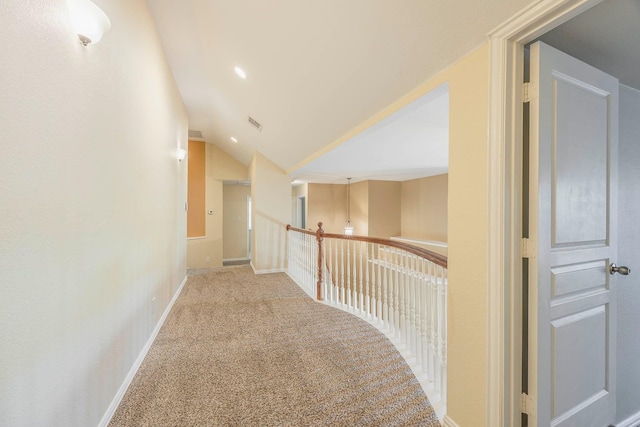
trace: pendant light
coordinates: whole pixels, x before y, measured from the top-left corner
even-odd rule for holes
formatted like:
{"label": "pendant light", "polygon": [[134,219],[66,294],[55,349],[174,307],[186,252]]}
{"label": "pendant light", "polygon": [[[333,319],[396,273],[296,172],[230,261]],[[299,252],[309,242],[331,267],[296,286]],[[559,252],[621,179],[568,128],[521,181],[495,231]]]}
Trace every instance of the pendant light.
{"label": "pendant light", "polygon": [[352,224],[350,220],[350,184],[351,178],[347,178],[348,182],[347,187],[347,220],[344,229],[344,234],[347,235],[353,235],[355,228]]}

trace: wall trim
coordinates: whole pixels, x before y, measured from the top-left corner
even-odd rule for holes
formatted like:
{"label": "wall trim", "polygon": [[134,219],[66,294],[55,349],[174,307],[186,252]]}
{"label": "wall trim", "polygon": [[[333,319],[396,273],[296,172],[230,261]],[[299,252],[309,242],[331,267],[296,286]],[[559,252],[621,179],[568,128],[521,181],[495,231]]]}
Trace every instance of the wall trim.
{"label": "wall trim", "polygon": [[640,425],[640,411],[636,413],[631,415],[631,416],[616,424],[616,427],[636,427]]}
{"label": "wall trim", "polygon": [[116,393],[105,413],[99,423],[97,427],[107,427],[132,381],[158,334],[174,304],[186,284],[188,278],[185,274],[185,277],[168,305],[162,315],[151,334],[147,342],[140,352],[138,356],[124,380],[122,384]]}
{"label": "wall trim", "polygon": [[502,40],[491,39],[489,45],[490,58],[489,71],[489,135],[487,159],[488,177],[488,228],[487,269],[487,409],[487,426],[503,426],[505,369],[507,365],[504,352],[506,341],[505,321],[509,314],[505,302],[505,279],[509,265],[505,261],[505,252],[509,250],[508,203],[505,193],[509,187],[506,175],[507,161],[505,156],[504,117],[501,113],[506,81],[504,74],[507,68],[502,52],[503,44]]}
{"label": "wall trim", "polygon": [[250,258],[248,257],[241,257],[239,258],[228,258],[222,259],[223,262],[228,261],[243,261],[250,260]]}
{"label": "wall trim", "polygon": [[458,427],[460,426],[447,415],[444,418],[443,422],[443,426],[446,427]]}
{"label": "wall trim", "polygon": [[528,42],[602,1],[598,0],[542,0],[525,8],[488,34],[489,42],[489,135],[487,159],[488,175],[488,229],[489,235],[487,253],[488,258],[487,279],[488,332],[487,337],[487,414],[486,425],[498,427],[520,425],[519,397],[521,392],[521,320],[522,315],[520,254],[521,220],[522,216],[520,194],[522,168],[520,143],[522,128],[522,105],[519,84],[523,67],[523,47]]}
{"label": "wall trim", "polygon": [[267,269],[257,270],[254,265],[253,262],[250,262],[251,267],[254,273],[254,274],[258,275],[263,274],[280,273],[284,273],[286,272],[285,268],[281,268]]}

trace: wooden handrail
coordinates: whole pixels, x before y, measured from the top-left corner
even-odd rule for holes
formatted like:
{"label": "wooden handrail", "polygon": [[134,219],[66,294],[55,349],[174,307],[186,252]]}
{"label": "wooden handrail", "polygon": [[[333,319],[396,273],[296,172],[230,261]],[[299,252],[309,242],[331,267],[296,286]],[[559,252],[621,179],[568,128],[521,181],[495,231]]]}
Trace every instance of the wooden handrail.
{"label": "wooden handrail", "polygon": [[292,230],[298,232],[299,232],[310,235],[316,235],[316,232],[309,230],[299,228],[291,226],[292,225],[287,225],[286,228],[287,231]]}
{"label": "wooden handrail", "polygon": [[368,242],[370,243],[381,244],[400,249],[426,259],[442,267],[447,268],[448,266],[448,257],[438,254],[427,249],[422,248],[405,243],[388,239],[355,235],[349,235],[330,233],[325,233],[322,229],[322,222],[318,222],[318,230],[315,232],[308,230],[297,228],[290,225],[285,226],[288,232],[290,230],[314,236],[319,239],[319,231],[322,231],[322,238],[330,238]]}
{"label": "wooden handrail", "polygon": [[288,235],[288,260],[287,273],[311,297],[360,317],[378,327],[416,366],[420,373],[421,383],[427,396],[440,404],[443,409],[446,404],[447,352],[447,290],[448,284],[447,257],[406,242],[365,236],[325,233],[321,221],[316,232],[286,225],[286,230],[295,232]]}

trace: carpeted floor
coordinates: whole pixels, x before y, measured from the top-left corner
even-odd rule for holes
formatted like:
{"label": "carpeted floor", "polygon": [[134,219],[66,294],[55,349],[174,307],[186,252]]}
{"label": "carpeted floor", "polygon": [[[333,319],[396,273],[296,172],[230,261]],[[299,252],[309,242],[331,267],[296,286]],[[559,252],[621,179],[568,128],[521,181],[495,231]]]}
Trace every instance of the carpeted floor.
{"label": "carpeted floor", "polygon": [[313,301],[284,274],[254,275],[248,265],[221,268],[190,276],[188,281],[111,421],[111,426],[439,426],[436,416],[419,384],[404,360],[389,341],[372,326],[352,315]]}

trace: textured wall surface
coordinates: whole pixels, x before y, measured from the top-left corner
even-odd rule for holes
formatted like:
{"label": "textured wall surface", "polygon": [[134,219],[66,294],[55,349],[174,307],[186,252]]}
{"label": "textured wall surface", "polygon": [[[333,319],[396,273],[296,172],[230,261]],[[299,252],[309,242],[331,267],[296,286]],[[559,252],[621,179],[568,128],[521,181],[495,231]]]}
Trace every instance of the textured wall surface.
{"label": "textured wall surface", "polygon": [[447,220],[448,210],[448,174],[444,174],[425,178],[402,182],[402,217],[401,221],[402,235],[411,238],[442,241],[446,242],[448,234],[447,230],[448,224]]}
{"label": "textured wall surface", "polygon": [[176,148],[187,148],[187,116],[144,0],[95,0],[111,19],[112,27],[99,44],[83,47],[72,29],[65,0],[3,0],[0,15],[0,145],[0,301],[0,426],[97,426],[185,276],[186,228],[186,164],[176,160]]}
{"label": "textured wall surface", "polygon": [[629,276],[616,276],[616,283],[618,294],[617,384],[617,419],[620,421],[640,411],[640,370],[638,366],[640,359],[640,340],[638,336],[638,327],[640,320],[640,229],[636,223],[640,212],[640,91],[622,85],[620,89],[619,172],[619,216],[618,257],[617,264],[629,266],[633,273]]}
{"label": "textured wall surface", "polygon": [[243,185],[223,185],[223,259],[229,259],[246,258],[248,254],[247,204],[247,198],[251,193],[251,187]]}
{"label": "textured wall surface", "polygon": [[486,413],[487,363],[487,294],[488,290],[487,271],[488,214],[487,205],[487,164],[477,159],[485,159],[488,146],[488,106],[488,86],[489,54],[488,45],[485,45],[446,71],[442,77],[449,81],[450,95],[450,147],[448,189],[448,264],[449,268],[448,305],[448,415],[460,426],[485,426]]}
{"label": "textured wall surface", "polygon": [[279,271],[284,271],[285,264],[286,238],[286,226],[290,220],[291,194],[291,180],[283,171],[260,153],[256,153],[249,167],[252,184],[251,188],[252,208],[252,243],[251,260],[252,266],[256,272],[263,273]]}
{"label": "textured wall surface", "polygon": [[224,211],[223,200],[223,180],[247,180],[249,172],[247,167],[214,145],[206,143],[205,148],[206,154],[205,177],[205,210],[214,212],[205,215],[205,238],[189,239],[187,243],[187,268],[191,269],[200,268],[222,267],[223,251],[223,215]]}

